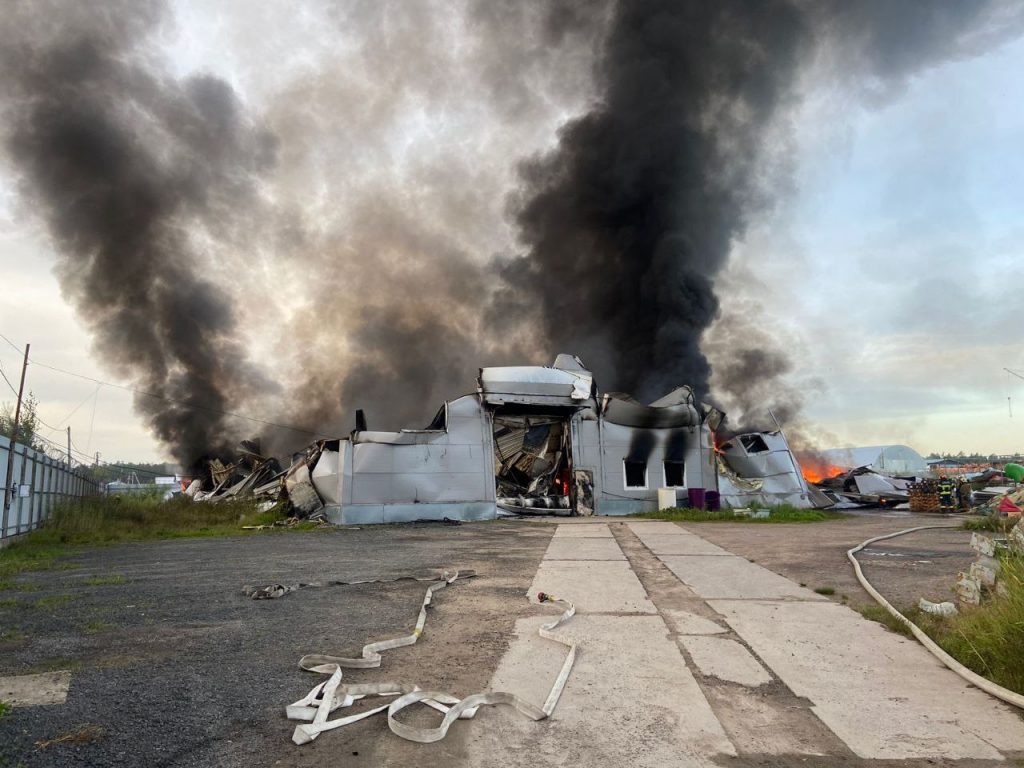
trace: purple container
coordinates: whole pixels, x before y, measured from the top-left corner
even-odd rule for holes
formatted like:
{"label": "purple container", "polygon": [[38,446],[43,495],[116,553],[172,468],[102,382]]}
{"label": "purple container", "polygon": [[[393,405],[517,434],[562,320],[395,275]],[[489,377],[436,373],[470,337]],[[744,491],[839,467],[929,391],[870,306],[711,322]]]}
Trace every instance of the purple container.
{"label": "purple container", "polygon": [[688,491],[688,499],[690,508],[705,510],[706,496],[705,489],[701,488],[690,488]]}
{"label": "purple container", "polygon": [[708,511],[720,511],[721,507],[720,495],[719,491],[707,490],[705,496],[706,503]]}

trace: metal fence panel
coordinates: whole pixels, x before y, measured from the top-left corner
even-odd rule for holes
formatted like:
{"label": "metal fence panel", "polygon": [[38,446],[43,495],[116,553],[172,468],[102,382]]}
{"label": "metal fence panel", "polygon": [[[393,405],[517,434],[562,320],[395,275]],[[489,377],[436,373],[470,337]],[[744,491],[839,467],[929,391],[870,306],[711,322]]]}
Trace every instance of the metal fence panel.
{"label": "metal fence panel", "polygon": [[62,502],[96,494],[98,490],[97,483],[88,476],[85,468],[69,466],[68,462],[55,460],[43,453],[19,444],[14,445],[13,455],[9,438],[0,435],[0,482],[6,481],[7,463],[13,461],[11,502],[7,513],[0,522],[0,540],[33,530],[49,517],[56,505]]}

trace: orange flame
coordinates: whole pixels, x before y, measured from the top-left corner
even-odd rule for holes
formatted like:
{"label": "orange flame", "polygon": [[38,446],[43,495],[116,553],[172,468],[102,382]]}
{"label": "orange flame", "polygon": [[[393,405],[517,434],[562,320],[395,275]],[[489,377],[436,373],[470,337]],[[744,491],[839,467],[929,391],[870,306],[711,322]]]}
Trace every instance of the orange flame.
{"label": "orange flame", "polygon": [[844,474],[845,470],[842,468],[831,464],[819,458],[811,457],[804,457],[799,460],[799,462],[804,479],[813,484]]}

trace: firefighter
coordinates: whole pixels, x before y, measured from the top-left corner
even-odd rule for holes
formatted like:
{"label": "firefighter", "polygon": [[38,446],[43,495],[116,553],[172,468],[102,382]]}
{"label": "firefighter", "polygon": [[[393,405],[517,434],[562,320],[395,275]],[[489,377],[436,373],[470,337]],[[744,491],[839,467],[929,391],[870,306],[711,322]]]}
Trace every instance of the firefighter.
{"label": "firefighter", "polygon": [[959,511],[964,512],[969,511],[970,505],[971,486],[964,478],[958,478],[956,489],[956,495],[957,507]]}
{"label": "firefighter", "polygon": [[955,511],[954,498],[954,485],[950,479],[943,475],[939,477],[938,488],[940,511],[944,513],[950,513]]}

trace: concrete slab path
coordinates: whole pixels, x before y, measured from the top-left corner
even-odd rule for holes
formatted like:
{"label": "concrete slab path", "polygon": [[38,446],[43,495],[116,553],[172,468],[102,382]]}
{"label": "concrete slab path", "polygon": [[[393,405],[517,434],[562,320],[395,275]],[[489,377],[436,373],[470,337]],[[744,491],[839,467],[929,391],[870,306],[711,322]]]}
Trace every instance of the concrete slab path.
{"label": "concrete slab path", "polygon": [[[876,760],[904,760],[906,766],[995,764],[1024,756],[1024,720],[1018,712],[966,684],[918,645],[769,570],[671,522],[560,524],[531,586],[531,596],[540,590],[575,601],[579,614],[562,630],[581,642],[580,654],[552,720],[536,724],[505,708],[482,712],[467,746],[467,764],[489,766],[568,764],[598,766],[798,765],[814,754],[836,765],[871,765]],[[490,689],[511,691],[538,703],[543,702],[564,656],[564,648],[536,635],[542,616],[517,621],[515,637],[492,679]]]}

